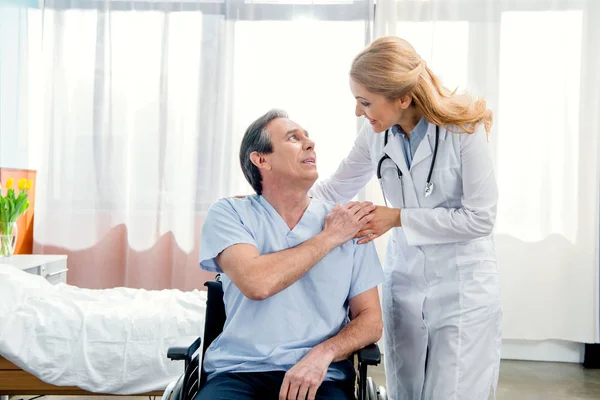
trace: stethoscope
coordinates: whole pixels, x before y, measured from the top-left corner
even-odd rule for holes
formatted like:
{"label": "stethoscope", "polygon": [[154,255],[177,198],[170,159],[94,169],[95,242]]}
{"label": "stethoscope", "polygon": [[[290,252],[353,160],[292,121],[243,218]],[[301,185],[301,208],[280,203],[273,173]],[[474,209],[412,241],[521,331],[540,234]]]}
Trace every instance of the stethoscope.
{"label": "stethoscope", "polygon": [[[434,187],[433,183],[431,182],[431,178],[437,154],[438,149],[439,137],[439,126],[436,125],[436,131],[435,144],[434,151],[425,187],[424,194],[425,197],[428,197],[432,194]],[[384,153],[384,154],[379,161],[377,167],[377,176],[383,196],[386,207],[388,207],[386,196],[381,175],[381,167],[383,162],[387,159],[391,159],[388,154]],[[402,191],[402,207],[404,207],[405,203],[403,181],[403,175],[397,164],[395,164]],[[385,131],[384,142],[384,149],[388,142],[388,137],[389,129]]]}

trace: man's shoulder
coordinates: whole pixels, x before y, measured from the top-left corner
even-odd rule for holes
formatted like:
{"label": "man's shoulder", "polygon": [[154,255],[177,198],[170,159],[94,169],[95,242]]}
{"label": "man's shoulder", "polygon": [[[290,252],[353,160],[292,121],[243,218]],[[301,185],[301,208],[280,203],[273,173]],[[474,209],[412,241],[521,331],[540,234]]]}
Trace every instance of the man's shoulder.
{"label": "man's shoulder", "polygon": [[324,213],[323,216],[324,217],[335,207],[335,203],[334,202],[326,201],[328,200],[318,199],[313,197],[311,201],[313,205],[315,208],[320,210]]}
{"label": "man's shoulder", "polygon": [[265,216],[265,210],[260,204],[255,195],[251,195],[243,198],[222,198],[216,201],[210,206],[204,219],[203,226],[211,229],[222,230],[226,227],[230,228],[237,225],[246,229],[253,229],[259,221],[263,220]]}
{"label": "man's shoulder", "polygon": [[234,212],[239,214],[243,214],[251,212],[257,212],[257,207],[258,201],[256,195],[251,195],[243,197],[232,197],[222,198],[216,201],[211,205],[209,209],[209,213],[214,212]]}

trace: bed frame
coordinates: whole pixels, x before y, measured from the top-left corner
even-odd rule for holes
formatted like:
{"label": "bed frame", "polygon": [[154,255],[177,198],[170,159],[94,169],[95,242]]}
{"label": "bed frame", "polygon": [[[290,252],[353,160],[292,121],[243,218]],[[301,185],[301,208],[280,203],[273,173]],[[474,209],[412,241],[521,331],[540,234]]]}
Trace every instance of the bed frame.
{"label": "bed frame", "polygon": [[[0,398],[6,399],[8,395],[68,395],[89,396],[110,395],[112,394],[96,393],[89,392],[74,386],[55,386],[42,381],[38,378],[28,373],[9,361],[0,356]],[[136,394],[134,396],[161,396],[165,391],[154,391],[146,393]]]}

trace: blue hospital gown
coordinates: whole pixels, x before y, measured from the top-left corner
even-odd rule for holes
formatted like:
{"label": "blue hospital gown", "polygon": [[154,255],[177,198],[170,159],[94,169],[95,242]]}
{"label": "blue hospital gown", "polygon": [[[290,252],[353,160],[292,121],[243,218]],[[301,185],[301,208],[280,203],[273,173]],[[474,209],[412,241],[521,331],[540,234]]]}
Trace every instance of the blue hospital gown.
{"label": "blue hospital gown", "polygon": [[[243,295],[227,276],[223,275],[224,302],[227,317],[222,334],[209,346],[204,358],[204,367],[210,378],[217,374],[225,372],[243,372],[286,371],[298,363],[313,347],[335,335],[347,324],[348,300],[380,284],[383,279],[382,268],[373,243],[358,245],[356,240],[351,240],[333,250],[314,266],[300,279],[284,290],[262,301],[253,301]],[[200,251],[200,265],[204,270],[223,273],[215,259],[221,252],[232,245],[245,243],[256,246],[262,255],[294,247],[322,232],[324,218],[334,206],[330,203],[313,199],[298,224],[291,231],[280,215],[262,196],[255,195],[244,198],[221,199],[212,205],[203,224]],[[344,361],[331,364],[325,380],[340,380],[352,377],[354,373],[351,362]]]}

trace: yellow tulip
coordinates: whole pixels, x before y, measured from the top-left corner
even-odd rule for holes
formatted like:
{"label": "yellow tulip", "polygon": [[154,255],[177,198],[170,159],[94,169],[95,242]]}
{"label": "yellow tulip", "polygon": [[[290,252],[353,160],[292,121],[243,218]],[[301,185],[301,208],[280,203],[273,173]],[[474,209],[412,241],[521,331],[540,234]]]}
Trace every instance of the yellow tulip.
{"label": "yellow tulip", "polygon": [[6,184],[6,188],[8,189],[12,189],[14,181],[14,179],[12,178],[8,178]]}
{"label": "yellow tulip", "polygon": [[33,183],[33,181],[32,180],[28,180],[26,184],[26,190],[31,190]]}
{"label": "yellow tulip", "polygon": [[18,188],[19,190],[23,190],[25,188],[27,181],[27,180],[23,178],[18,181]]}

